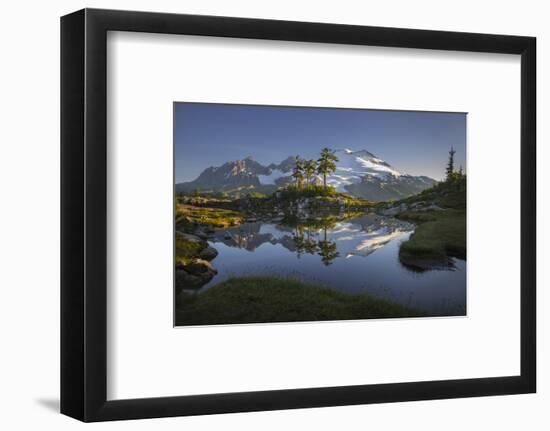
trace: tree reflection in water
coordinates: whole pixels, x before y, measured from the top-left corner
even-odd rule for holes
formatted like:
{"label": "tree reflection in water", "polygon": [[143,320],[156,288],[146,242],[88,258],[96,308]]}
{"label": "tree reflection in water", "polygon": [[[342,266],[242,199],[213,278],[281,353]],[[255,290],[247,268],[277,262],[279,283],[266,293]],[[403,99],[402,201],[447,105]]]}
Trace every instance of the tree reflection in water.
{"label": "tree reflection in water", "polygon": [[[304,221],[295,224],[293,236],[293,240],[296,247],[296,251],[298,259],[304,253],[313,255],[316,254],[321,257],[321,262],[326,266],[330,265],[340,254],[337,250],[336,242],[328,239],[327,234],[328,229],[334,228],[336,222],[331,220],[317,220],[312,222]],[[323,233],[323,238],[318,240],[314,239],[320,228]]]}

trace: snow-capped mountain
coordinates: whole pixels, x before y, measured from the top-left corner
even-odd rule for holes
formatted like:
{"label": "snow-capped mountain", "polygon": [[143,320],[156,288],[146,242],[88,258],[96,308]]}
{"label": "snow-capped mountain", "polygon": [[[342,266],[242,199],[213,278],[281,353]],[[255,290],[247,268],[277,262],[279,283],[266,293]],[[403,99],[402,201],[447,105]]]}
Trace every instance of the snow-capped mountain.
{"label": "snow-capped mountain", "polygon": [[[355,151],[348,149],[334,151],[337,158],[336,171],[327,176],[327,183],[332,186],[338,191],[350,193],[355,196],[375,201],[382,201],[392,199],[400,199],[418,193],[434,184],[435,180],[425,176],[414,176],[402,173],[383,160],[366,150]],[[252,191],[271,192],[293,181],[291,174],[295,164],[295,157],[290,156],[278,164],[273,163],[265,166],[257,162],[251,157],[226,163],[218,167],[210,167],[204,170],[195,181],[176,184],[176,193],[190,193],[195,190],[222,192],[231,192],[244,189]],[[322,180],[317,176],[316,181]]]}
{"label": "snow-capped mountain", "polygon": [[273,164],[273,163],[268,166],[269,174],[259,176],[259,180],[261,184],[266,185],[273,185],[282,186],[288,183],[291,179],[292,170],[294,169],[296,158],[292,156],[290,156],[278,164]]}
{"label": "snow-capped mountain", "polygon": [[339,191],[346,192],[346,186],[362,182],[363,177],[368,176],[380,179],[386,179],[390,176],[399,177],[403,174],[393,168],[387,163],[365,150],[353,151],[349,149],[335,151],[335,155],[338,157],[337,168],[335,172],[328,176],[327,182]]}

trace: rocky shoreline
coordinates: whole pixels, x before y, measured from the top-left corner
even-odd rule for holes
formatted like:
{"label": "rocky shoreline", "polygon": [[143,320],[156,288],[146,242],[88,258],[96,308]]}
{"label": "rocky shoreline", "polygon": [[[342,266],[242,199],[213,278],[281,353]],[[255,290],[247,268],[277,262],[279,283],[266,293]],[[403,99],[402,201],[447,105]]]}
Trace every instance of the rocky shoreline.
{"label": "rocky shoreline", "polygon": [[437,205],[433,202],[425,201],[418,201],[420,202],[409,203],[402,202],[396,205],[392,204],[378,205],[376,209],[379,214],[386,216],[396,216],[402,213],[409,212],[409,211],[414,212],[439,211],[445,211],[445,209]]}
{"label": "rocky shoreline", "polygon": [[[185,288],[199,288],[207,283],[217,274],[217,270],[212,266],[211,262],[218,254],[217,250],[209,245],[206,240],[195,235],[176,231],[176,266],[175,277],[176,287],[179,291]],[[178,245],[182,246],[183,244],[189,245],[191,249],[196,250],[195,256],[188,256],[184,259],[178,259],[177,254]]]}

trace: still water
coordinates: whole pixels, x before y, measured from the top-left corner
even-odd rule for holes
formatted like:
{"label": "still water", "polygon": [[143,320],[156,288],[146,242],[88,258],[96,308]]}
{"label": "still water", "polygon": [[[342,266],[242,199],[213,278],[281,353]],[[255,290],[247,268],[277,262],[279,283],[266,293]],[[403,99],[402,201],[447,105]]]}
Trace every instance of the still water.
{"label": "still water", "polygon": [[272,275],[297,278],[304,281],[321,284],[348,293],[367,292],[423,311],[430,315],[464,315],[466,311],[466,261],[455,259],[453,268],[415,272],[402,265],[398,258],[399,244],[409,238],[415,226],[393,218],[374,215],[365,215],[356,218],[329,224],[321,223],[291,227],[273,222],[263,222],[249,223],[217,233],[209,242],[220,254],[211,262],[219,272],[209,283],[201,288],[198,294],[231,277],[251,275]]}

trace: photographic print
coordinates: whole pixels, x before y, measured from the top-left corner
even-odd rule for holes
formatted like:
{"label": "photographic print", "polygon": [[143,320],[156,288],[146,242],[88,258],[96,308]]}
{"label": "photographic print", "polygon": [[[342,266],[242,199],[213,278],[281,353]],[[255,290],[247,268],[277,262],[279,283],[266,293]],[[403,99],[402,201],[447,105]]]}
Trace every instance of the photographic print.
{"label": "photographic print", "polygon": [[466,278],[466,121],[466,113],[197,103],[175,102],[174,107],[174,218],[175,326],[450,316],[466,316]]}

